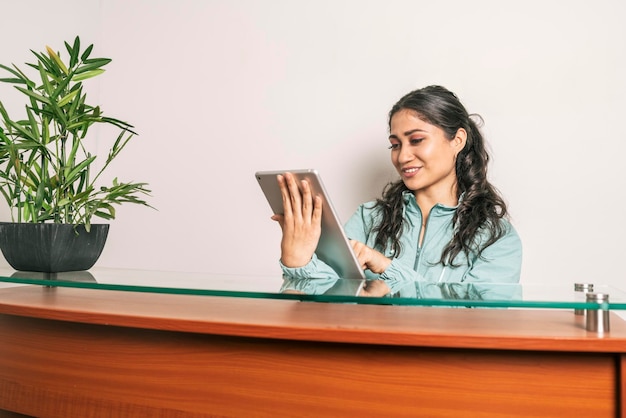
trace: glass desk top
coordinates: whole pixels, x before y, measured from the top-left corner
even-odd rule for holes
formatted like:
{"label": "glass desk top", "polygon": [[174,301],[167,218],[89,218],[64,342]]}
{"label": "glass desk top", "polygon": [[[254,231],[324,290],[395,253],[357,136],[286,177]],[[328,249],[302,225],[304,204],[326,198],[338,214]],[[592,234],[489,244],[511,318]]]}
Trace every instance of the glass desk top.
{"label": "glass desk top", "polygon": [[527,308],[626,310],[626,291],[600,283],[593,283],[593,293],[598,294],[609,294],[608,302],[587,302],[585,291],[575,291],[575,283],[565,284],[523,283],[518,285],[502,284],[486,284],[442,283],[428,285],[428,295],[421,298],[376,297],[355,296],[358,283],[350,280],[342,280],[332,293],[315,295],[278,293],[283,279],[279,277],[234,275],[103,268],[94,268],[88,271],[58,273],[18,272],[8,267],[0,268],[0,287],[32,285],[153,293],[252,298],[283,299],[324,302],[370,304],[460,307]]}

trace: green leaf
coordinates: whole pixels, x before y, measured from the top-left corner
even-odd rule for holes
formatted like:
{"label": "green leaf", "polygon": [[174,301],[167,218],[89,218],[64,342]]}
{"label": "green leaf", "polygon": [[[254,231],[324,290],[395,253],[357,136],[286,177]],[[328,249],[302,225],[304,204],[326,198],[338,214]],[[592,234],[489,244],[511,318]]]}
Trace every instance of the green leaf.
{"label": "green leaf", "polygon": [[[43,63],[47,71],[53,76],[58,76],[64,73],[62,71],[57,65],[56,66],[53,60],[43,54],[30,50],[37,58],[39,62]],[[37,70],[38,68],[38,64],[33,64],[27,63],[27,65]]]}
{"label": "green leaf", "polygon": [[46,46],[46,51],[47,49],[48,54],[52,59],[58,66],[66,75],[69,73],[68,69],[59,56],[53,49],[48,46]]}
{"label": "green leaf", "polygon": [[34,91],[30,90],[17,86],[15,86],[16,89],[42,103],[46,104],[51,105],[51,103],[49,99],[41,95],[34,92]]}
{"label": "green leaf", "polygon": [[107,117],[102,117],[100,121],[111,124],[120,128],[134,135],[138,135],[137,133],[130,129],[135,127],[125,122],[113,118]]}
{"label": "green leaf", "polygon": [[31,88],[35,88],[35,83],[28,78],[17,66],[13,65],[13,66],[15,70],[13,70],[8,67],[4,66],[0,64],[0,68],[1,67],[9,71],[17,77],[25,81],[26,84]]}
{"label": "green leaf", "polygon": [[8,113],[5,108],[2,102],[0,100],[0,114],[8,125],[8,122],[6,121],[10,120]]}
{"label": "green leaf", "polygon": [[38,67],[40,75],[40,76],[44,90],[49,96],[52,94],[53,90],[48,78],[48,74],[41,63],[40,62]]}
{"label": "green leaf", "polygon": [[28,117],[31,129],[37,139],[40,137],[39,126],[30,108],[26,107],[26,110]]}
{"label": "green leaf", "polygon": [[[78,83],[73,87],[77,87],[76,91],[78,96],[78,100],[74,100],[68,112],[69,115],[75,115],[79,104],[84,103],[84,99],[87,97],[82,95],[82,84]],[[70,116],[70,123],[72,122],[74,118]],[[78,123],[83,124],[83,121]],[[68,126],[68,130],[70,129]]]}
{"label": "green leaf", "polygon": [[5,199],[6,203],[10,206],[12,206],[12,202],[13,200],[11,197],[9,192],[3,187],[1,189],[0,187],[0,191]]}
{"label": "green leaf", "polygon": [[20,124],[13,121],[9,121],[9,125],[17,130],[23,135],[27,138],[37,141],[37,137],[30,131],[24,127]]}
{"label": "green leaf", "polygon": [[72,48],[66,40],[64,43],[66,50],[70,56],[70,63],[69,67],[71,68],[72,66],[71,62]]}
{"label": "green leaf", "polygon": [[20,78],[2,78],[0,81],[1,82],[16,84],[26,84],[28,83],[24,80]]}
{"label": "green leaf", "polygon": [[16,77],[22,79],[22,74],[19,73],[13,69],[4,65],[0,64],[0,68],[1,68],[9,72],[15,76]]}
{"label": "green leaf", "polygon": [[105,70],[101,69],[97,69],[95,70],[89,71],[79,74],[73,76],[71,80],[76,82],[85,80],[99,75],[105,72]]}
{"label": "green leaf", "polygon": [[[55,100],[67,87],[72,80],[72,76],[67,76],[69,77],[64,77],[58,85],[54,92],[50,95],[53,100]],[[73,87],[72,90],[74,89]]]}
{"label": "green leaf", "polygon": [[90,165],[96,158],[96,156],[93,156],[83,161],[66,174],[66,179],[64,180],[68,183],[72,183],[76,179],[80,172]]}
{"label": "green leaf", "polygon": [[67,126],[67,119],[64,113],[58,105],[59,104],[55,101],[50,101],[49,105],[53,108],[51,109],[55,112],[51,115],[54,117],[55,123],[59,125],[63,128]]}
{"label": "green leaf", "polygon": [[34,204],[35,209],[38,213],[39,210],[42,206],[44,200],[45,188],[45,184],[42,182],[40,182],[37,188],[37,191]]}
{"label": "green leaf", "polygon": [[76,36],[74,42],[73,46],[70,52],[70,68],[73,68],[78,62],[78,55],[80,51],[80,40],[79,36]]}
{"label": "green leaf", "polygon": [[104,203],[101,203],[98,208],[94,214],[95,215],[105,219],[109,219],[110,220],[115,218],[116,212],[115,208],[112,205]]}
{"label": "green leaf", "polygon": [[88,170],[84,171],[80,174],[80,180],[78,185],[76,188],[76,192],[79,193],[83,191],[83,189],[87,183],[88,181],[89,174]]}
{"label": "green leaf", "polygon": [[80,66],[76,69],[75,74],[78,74],[94,70],[106,65],[112,61],[111,59],[107,58],[100,58],[96,59],[88,60],[84,65]]}
{"label": "green leaf", "polygon": [[[2,128],[0,128],[0,140],[2,140],[4,142],[9,144],[13,142],[4,134],[4,132]],[[0,148],[0,155],[5,153],[6,152],[4,149]]]}
{"label": "green leaf", "polygon": [[58,105],[59,107],[63,107],[64,106],[72,100],[79,92],[79,90],[74,90],[76,91],[71,92],[59,100]]}
{"label": "green leaf", "polygon": [[45,146],[46,145],[50,142],[50,136],[48,118],[44,115],[42,122],[42,142]]}
{"label": "green leaf", "polygon": [[81,60],[83,61],[86,61],[91,53],[93,48],[93,44],[90,44],[85,50],[81,56]]}
{"label": "green leaf", "polygon": [[115,217],[115,215],[112,215],[102,211],[96,211],[94,214],[94,216],[109,220],[113,220]]}
{"label": "green leaf", "polygon": [[[74,140],[72,144],[71,150],[69,154],[66,159],[66,161],[71,162],[73,165],[76,158],[76,154],[81,144],[82,143],[78,140]],[[66,175],[69,171],[70,167],[66,167],[66,171],[65,173]],[[87,156],[89,159],[91,156],[89,153]]]}
{"label": "green leaf", "polygon": [[16,84],[25,84],[30,87],[34,89],[35,83],[30,80],[16,67],[13,69],[4,65],[0,64],[0,68],[5,70],[11,73],[14,77],[0,79],[0,81],[7,83]]}
{"label": "green leaf", "polygon": [[28,221],[30,218],[31,213],[30,210],[30,205],[26,204],[23,208],[23,216],[25,221]]}

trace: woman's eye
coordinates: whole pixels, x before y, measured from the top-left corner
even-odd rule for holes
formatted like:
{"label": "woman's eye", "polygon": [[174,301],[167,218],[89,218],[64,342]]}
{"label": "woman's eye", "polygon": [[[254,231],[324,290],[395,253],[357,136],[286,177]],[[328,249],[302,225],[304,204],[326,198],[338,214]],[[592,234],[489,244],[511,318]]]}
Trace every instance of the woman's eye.
{"label": "woman's eye", "polygon": [[418,144],[423,141],[424,138],[412,138],[411,140],[410,138],[410,142],[413,146],[414,145]]}
{"label": "woman's eye", "polygon": [[399,148],[399,144],[389,144],[391,145],[387,148],[391,150],[397,149]]}

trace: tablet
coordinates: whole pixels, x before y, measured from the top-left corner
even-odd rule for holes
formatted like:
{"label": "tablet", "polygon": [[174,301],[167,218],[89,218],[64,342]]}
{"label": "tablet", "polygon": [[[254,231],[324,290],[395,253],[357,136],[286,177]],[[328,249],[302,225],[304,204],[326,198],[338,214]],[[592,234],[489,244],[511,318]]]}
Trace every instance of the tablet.
{"label": "tablet", "polygon": [[333,207],[330,199],[324,187],[319,173],[313,169],[301,169],[297,170],[261,171],[254,174],[262,190],[265,195],[274,214],[283,214],[282,196],[277,179],[277,175],[289,172],[293,174],[297,181],[307,179],[313,195],[319,195],[322,199],[322,215],[321,236],[315,252],[318,258],[333,268],[340,278],[345,279],[364,280],[365,276],[346,236],[342,225]]}

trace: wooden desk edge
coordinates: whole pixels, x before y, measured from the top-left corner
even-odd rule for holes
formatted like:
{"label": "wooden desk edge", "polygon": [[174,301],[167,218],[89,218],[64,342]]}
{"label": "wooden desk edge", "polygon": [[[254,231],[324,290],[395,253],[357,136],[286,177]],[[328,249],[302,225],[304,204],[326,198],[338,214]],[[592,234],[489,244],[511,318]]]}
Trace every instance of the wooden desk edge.
{"label": "wooden desk edge", "polygon": [[626,353],[626,321],[611,312],[611,331],[603,336],[584,330],[584,317],[574,315],[571,310],[467,309],[320,303],[283,300],[155,294],[101,290],[25,286],[0,289],[0,314],[101,325],[244,337],[345,343],[473,349],[571,351]]}

